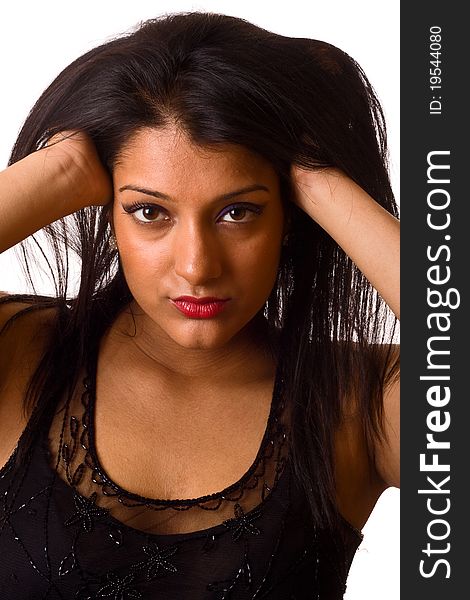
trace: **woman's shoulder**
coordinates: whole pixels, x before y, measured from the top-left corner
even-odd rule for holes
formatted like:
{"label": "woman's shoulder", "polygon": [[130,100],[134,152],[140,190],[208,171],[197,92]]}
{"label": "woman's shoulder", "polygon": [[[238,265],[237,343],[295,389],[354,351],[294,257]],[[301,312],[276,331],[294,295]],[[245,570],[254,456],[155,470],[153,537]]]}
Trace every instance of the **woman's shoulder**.
{"label": "woman's shoulder", "polygon": [[[348,388],[349,392],[342,398],[340,423],[335,436],[335,466],[337,489],[337,499],[341,514],[358,529],[362,529],[379,497],[387,486],[378,473],[375,464],[376,459],[374,449],[371,445],[370,432],[366,426],[364,410],[356,393],[360,386],[359,378]],[[352,342],[341,349],[351,354],[353,365],[361,359],[361,354],[365,353],[364,359],[367,366],[374,364],[378,374],[382,374],[385,383],[395,378],[399,359],[399,344],[375,344],[365,347]]]}
{"label": "woman's shoulder", "polygon": [[30,415],[26,414],[24,410],[24,400],[27,388],[31,377],[35,371],[46,349],[51,329],[57,309],[29,296],[12,295],[1,291],[0,296],[0,469],[9,457],[26,425]]}
{"label": "woman's shoulder", "polygon": [[47,341],[49,332],[57,314],[58,309],[53,299],[40,296],[0,293],[0,381],[7,371],[7,367],[16,359],[22,356],[27,357],[29,353],[36,352]]}

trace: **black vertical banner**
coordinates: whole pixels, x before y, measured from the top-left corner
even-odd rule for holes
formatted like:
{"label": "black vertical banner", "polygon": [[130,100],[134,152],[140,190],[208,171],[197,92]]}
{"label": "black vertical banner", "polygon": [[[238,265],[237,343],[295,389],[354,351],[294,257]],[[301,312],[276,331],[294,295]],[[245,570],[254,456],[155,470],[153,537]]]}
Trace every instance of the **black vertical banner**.
{"label": "black vertical banner", "polygon": [[467,96],[469,31],[463,3],[447,2],[401,3],[401,138],[402,304],[401,340],[402,346],[401,396],[402,411],[401,474],[401,599],[451,600],[470,597],[470,396],[466,379],[470,372],[469,280],[470,276],[470,194],[467,178],[470,174],[468,145],[470,141],[469,112]]}

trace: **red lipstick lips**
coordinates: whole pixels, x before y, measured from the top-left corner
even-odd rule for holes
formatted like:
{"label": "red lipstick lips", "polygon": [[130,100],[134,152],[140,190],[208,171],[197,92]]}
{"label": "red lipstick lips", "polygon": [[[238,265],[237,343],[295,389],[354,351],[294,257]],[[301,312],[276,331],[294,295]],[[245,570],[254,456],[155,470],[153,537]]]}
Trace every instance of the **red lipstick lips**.
{"label": "red lipstick lips", "polygon": [[205,297],[199,298],[188,296],[181,296],[175,299],[170,299],[177,309],[186,316],[192,318],[197,318],[201,319],[214,317],[222,311],[225,307],[225,305],[229,298],[224,299],[213,297]]}

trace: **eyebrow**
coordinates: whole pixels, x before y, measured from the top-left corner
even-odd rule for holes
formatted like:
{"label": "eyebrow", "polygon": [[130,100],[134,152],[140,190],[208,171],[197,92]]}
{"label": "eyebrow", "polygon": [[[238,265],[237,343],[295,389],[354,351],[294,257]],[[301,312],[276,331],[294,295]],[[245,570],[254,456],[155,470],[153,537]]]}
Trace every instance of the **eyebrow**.
{"label": "eyebrow", "polygon": [[[213,200],[216,202],[224,200],[229,200],[233,197],[255,191],[265,191],[269,193],[270,189],[265,186],[260,184],[254,184],[231,192],[218,196]],[[119,192],[126,190],[130,190],[142,193],[156,198],[163,199],[170,202],[174,202],[174,199],[163,193],[155,190],[151,190],[130,184],[129,185],[125,185],[119,188]]]}

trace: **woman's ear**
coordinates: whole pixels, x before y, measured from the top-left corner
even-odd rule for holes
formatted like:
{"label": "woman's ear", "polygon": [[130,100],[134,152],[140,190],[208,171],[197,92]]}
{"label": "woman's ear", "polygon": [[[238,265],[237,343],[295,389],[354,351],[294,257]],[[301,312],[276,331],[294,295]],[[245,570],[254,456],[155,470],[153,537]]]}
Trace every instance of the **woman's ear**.
{"label": "woman's ear", "polygon": [[107,219],[110,226],[111,230],[114,236],[114,226],[113,213],[113,209],[112,204],[108,207],[107,214]]}
{"label": "woman's ear", "polygon": [[285,220],[284,218],[283,235],[284,236],[288,235],[291,230],[291,219],[290,215],[286,215]]}
{"label": "woman's ear", "polygon": [[284,201],[283,204],[284,213],[283,236],[284,236],[288,235],[291,230],[292,222],[292,205],[290,199],[288,202]]}
{"label": "woman's ear", "polygon": [[108,240],[108,245],[110,252],[114,252],[118,251],[118,248],[114,229],[114,225],[112,205],[108,208],[107,216],[106,214],[107,218],[111,231]]}
{"label": "woman's ear", "polygon": [[283,238],[286,238],[292,229],[293,216],[294,204],[292,200],[293,190],[292,183],[289,176],[281,176],[280,181],[281,203],[282,203],[283,215],[284,219],[283,224]]}

